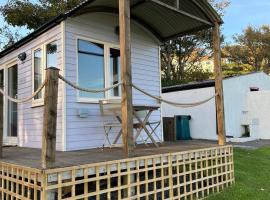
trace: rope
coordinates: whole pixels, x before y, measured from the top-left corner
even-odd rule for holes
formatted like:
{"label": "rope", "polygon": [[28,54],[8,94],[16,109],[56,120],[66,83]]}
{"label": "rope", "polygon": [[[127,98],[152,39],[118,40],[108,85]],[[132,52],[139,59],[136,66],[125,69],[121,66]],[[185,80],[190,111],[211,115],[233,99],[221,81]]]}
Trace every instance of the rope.
{"label": "rope", "polygon": [[[217,96],[217,94],[216,94],[209,98],[205,100],[199,102],[191,103],[179,103],[170,101],[163,99],[160,97],[154,96],[133,84],[132,83],[132,87],[144,94],[148,96],[161,102],[163,102],[174,106],[186,108],[198,106],[208,102]],[[122,85],[121,81],[120,83],[119,83],[106,88],[99,89],[95,89],[83,88],[69,81],[65,78],[59,74],[59,78],[67,84],[75,89],[86,92],[93,93],[98,93],[107,91]]]}
{"label": "rope", "polygon": [[106,88],[97,89],[83,88],[69,81],[59,74],[59,79],[60,79],[66,83],[70,86],[74,88],[75,89],[85,92],[94,93],[99,93],[107,91],[117,87],[123,84],[120,81],[119,83]]}
{"label": "rope", "polygon": [[[132,83],[132,87],[144,94],[148,96],[161,102],[162,102],[173,105],[174,106],[186,108],[198,106],[208,102],[217,96],[217,94],[213,95],[212,97],[208,98],[205,100],[193,103],[180,103],[169,101],[153,95],[145,91],[137,86],[133,84]],[[69,81],[59,74],[59,78],[67,84],[75,89],[86,92],[94,93],[98,93],[107,91],[122,85],[122,84],[120,81],[119,83],[106,88],[96,89],[83,88],[77,85],[76,85]],[[2,95],[6,96],[8,100],[9,100],[16,103],[24,103],[29,101],[33,99],[37,94],[41,92],[41,90],[45,87],[46,81],[46,79],[42,84],[30,97],[22,99],[18,99],[10,97],[7,93],[0,88],[0,93],[2,93]]]}
{"label": "rope", "polygon": [[41,92],[41,91],[44,87],[46,83],[46,79],[42,84],[30,97],[22,99],[18,99],[10,97],[7,93],[0,88],[0,93],[5,96],[6,96],[8,100],[12,101],[12,102],[20,104],[21,103],[25,103],[31,101],[37,94]]}
{"label": "rope", "polygon": [[217,94],[213,95],[212,97],[208,98],[205,100],[199,102],[191,103],[179,103],[170,101],[163,99],[160,97],[155,96],[147,92],[133,84],[132,85],[135,89],[148,96],[161,102],[162,102],[178,107],[187,108],[191,107],[195,107],[203,104],[206,103],[211,100],[217,96]]}

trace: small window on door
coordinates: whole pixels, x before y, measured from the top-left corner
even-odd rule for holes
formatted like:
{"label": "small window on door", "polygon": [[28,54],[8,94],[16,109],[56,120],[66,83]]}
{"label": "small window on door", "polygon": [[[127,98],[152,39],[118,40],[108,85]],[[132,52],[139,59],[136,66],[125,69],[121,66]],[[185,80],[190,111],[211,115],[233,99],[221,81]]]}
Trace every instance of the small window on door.
{"label": "small window on door", "polygon": [[[43,75],[42,58],[42,50],[40,49],[38,49],[34,51],[34,75],[33,73],[34,79],[34,91],[38,91],[36,90],[41,86],[43,79]],[[41,92],[35,96],[34,99],[36,100],[38,99],[42,99],[42,94]]]}
{"label": "small window on door", "polygon": [[4,86],[4,70],[2,70],[4,69],[0,70],[0,88],[2,89]]}

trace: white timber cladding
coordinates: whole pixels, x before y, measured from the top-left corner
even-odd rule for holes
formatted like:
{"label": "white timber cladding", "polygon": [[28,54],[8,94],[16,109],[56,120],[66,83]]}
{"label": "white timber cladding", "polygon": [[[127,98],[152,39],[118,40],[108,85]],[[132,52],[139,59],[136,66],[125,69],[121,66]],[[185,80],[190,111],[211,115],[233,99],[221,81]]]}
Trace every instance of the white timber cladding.
{"label": "white timber cladding", "polygon": [[[29,97],[32,93],[33,75],[33,51],[47,43],[52,41],[56,41],[57,45],[57,65],[60,70],[62,70],[62,50],[61,29],[60,24],[51,29],[27,43],[18,49],[17,49],[0,59],[0,67],[7,67],[11,60],[15,60],[18,66],[18,99]],[[43,123],[43,106],[33,104],[33,101],[28,103],[18,105],[18,146],[24,147],[41,148],[41,143]],[[62,87],[60,82],[59,91],[58,101],[57,136],[57,150],[62,150],[62,116]],[[21,61],[16,57],[24,51],[27,55],[26,60]]]}
{"label": "white timber cladding", "polygon": [[[173,117],[176,115],[191,115],[190,126],[191,137],[194,139],[200,139],[217,140],[216,125],[216,118],[215,99],[208,102],[197,107],[185,108],[181,108],[166,104],[162,102],[162,117]],[[162,96],[164,99],[176,102],[184,103],[188,103],[197,102],[208,98],[214,95],[215,91],[214,87],[210,87],[206,88],[196,89],[191,90],[179,91],[167,93],[163,93]]]}
{"label": "white timber cladding", "polygon": [[[119,37],[115,32],[115,27],[118,26],[118,15],[104,14],[89,14],[71,18],[51,29],[0,59],[0,68],[5,68],[15,61],[18,66],[18,98],[24,98],[30,96],[33,91],[33,54],[35,49],[43,48],[43,52],[46,44],[53,41],[57,41],[57,64],[61,74],[65,76],[70,80],[75,83],[77,82],[77,39],[80,38],[99,41],[117,46],[119,45]],[[104,138],[103,120],[100,115],[99,104],[91,102],[79,102],[77,97],[77,92],[70,87],[65,85],[60,80],[59,85],[57,128],[57,150],[77,150],[102,146]],[[153,36],[137,25],[132,23],[132,67],[133,83],[154,95],[160,96],[159,45]],[[42,102],[31,102],[18,105],[18,145],[24,147],[41,148],[41,142],[43,123],[43,106]],[[134,104],[145,105],[157,105],[159,103],[135,90],[133,90],[133,98]],[[77,116],[78,109],[87,109],[89,112],[89,118],[81,118]],[[160,110],[153,113],[151,121],[160,121],[161,116]],[[27,53],[27,57],[25,61],[18,61],[17,56],[23,52]],[[161,136],[161,128],[158,128],[157,133]],[[43,65],[45,65],[45,58],[43,58]],[[116,136],[110,135],[113,139]]]}
{"label": "white timber cladding", "polygon": [[[226,135],[236,138],[242,137],[243,131],[243,125],[249,124],[251,129],[252,135],[250,135],[256,139],[261,139],[270,138],[270,136],[264,135],[269,133],[262,116],[265,116],[269,114],[269,105],[266,104],[267,95],[270,90],[270,77],[264,73],[260,72],[236,77],[228,78],[223,80],[224,101],[225,121],[225,127]],[[208,139],[215,140],[217,139],[216,132],[216,115],[215,100],[211,100],[210,102],[200,106],[192,108],[177,108],[163,104],[162,107],[163,117],[172,117],[175,115],[191,115],[190,127],[192,139]],[[172,101],[187,102],[196,102],[207,98],[215,94],[214,87],[210,87],[206,88],[202,88],[161,94],[164,98]],[[260,92],[250,92],[250,87],[258,87]],[[257,131],[255,130],[258,119],[260,121],[261,125]],[[245,115],[247,115],[250,120],[249,122],[243,122],[247,120]],[[265,99],[262,98],[264,94]],[[258,109],[255,109],[256,105]]]}
{"label": "white timber cladding", "polygon": [[[78,57],[77,50],[77,39],[80,38],[99,41],[112,44],[119,45],[119,36],[115,32],[115,28],[119,24],[117,15],[101,13],[94,13],[92,14],[87,14],[67,19],[65,23],[66,35],[65,42],[65,61],[66,77],[71,81],[75,83],[77,82],[77,61]],[[66,150],[74,150],[98,147],[102,146],[104,139],[103,121],[100,112],[98,103],[88,102],[79,102],[77,97],[77,92],[72,88],[68,86],[66,88]],[[155,39],[136,24],[131,23],[132,59],[132,79],[134,84],[144,89],[154,95],[160,96],[160,84],[159,61],[159,45],[155,40]],[[156,105],[159,103],[133,89],[133,100],[134,104],[147,105]],[[77,116],[78,109],[88,110],[89,114],[88,118],[81,118]],[[160,121],[161,116],[160,111],[156,111],[152,116],[151,120]],[[160,136],[161,134],[161,130],[160,127],[157,131]],[[111,138],[115,138],[115,135],[111,133]]]}

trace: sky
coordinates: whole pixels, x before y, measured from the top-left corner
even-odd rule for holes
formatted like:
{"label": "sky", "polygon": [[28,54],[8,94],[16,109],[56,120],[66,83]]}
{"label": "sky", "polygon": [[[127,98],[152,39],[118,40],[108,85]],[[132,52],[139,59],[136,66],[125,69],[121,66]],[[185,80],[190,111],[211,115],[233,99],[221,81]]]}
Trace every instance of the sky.
{"label": "sky", "polygon": [[259,26],[263,24],[269,24],[270,26],[270,0],[230,0],[231,2],[230,6],[227,9],[224,17],[223,18],[224,22],[223,29],[223,33],[225,36],[225,41],[229,42],[232,41],[232,37],[234,34],[238,34],[242,32],[243,29],[249,25],[255,26]]}
{"label": "sky", "polygon": [[[223,29],[222,28],[223,33],[225,36],[225,41],[228,42],[232,42],[232,36],[236,34],[240,34],[244,28],[248,26],[248,25],[257,26],[257,27],[263,24],[269,24],[270,26],[270,0],[230,0],[231,4],[230,5],[227,9],[223,18],[224,22]],[[0,5],[4,5],[7,1],[8,0],[0,0]],[[3,19],[0,15],[0,23],[3,23]],[[26,32],[25,29],[23,32],[27,33]]]}

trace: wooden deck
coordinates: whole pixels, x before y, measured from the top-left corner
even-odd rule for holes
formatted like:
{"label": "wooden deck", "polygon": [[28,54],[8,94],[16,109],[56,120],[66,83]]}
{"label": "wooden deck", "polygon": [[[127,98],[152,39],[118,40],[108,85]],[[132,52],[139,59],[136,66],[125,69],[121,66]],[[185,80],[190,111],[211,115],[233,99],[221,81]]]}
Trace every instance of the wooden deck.
{"label": "wooden deck", "polygon": [[[122,148],[105,148],[103,151],[100,147],[96,149],[82,150],[78,151],[62,152],[56,152],[56,163],[55,168],[59,168],[89,164],[110,161],[115,160],[119,160],[128,158],[124,156]],[[166,143],[162,144],[159,148],[152,146],[139,145],[135,150],[133,157],[137,157],[153,155],[171,153],[194,150],[218,146],[216,142],[212,141],[200,140],[192,140],[188,141],[182,141],[170,143]],[[5,147],[3,151],[4,158],[0,160],[7,163],[14,164],[34,168],[41,169],[41,150],[37,149],[17,147]]]}
{"label": "wooden deck", "polygon": [[158,199],[167,200],[201,199],[206,197],[210,194],[222,191],[234,183],[233,149],[231,145],[225,146],[218,146],[216,142],[196,140],[171,143],[165,143],[159,148],[141,145],[136,148],[135,153],[132,158],[125,157],[122,148],[103,149],[96,149],[67,152],[56,152],[57,161],[54,168],[45,170],[41,169],[41,151],[37,149],[14,147],[8,147],[4,148],[4,158],[0,160],[0,194],[0,199],[41,200],[76,200],[82,199],[99,200],[118,200],[145,199],[154,200]]}

